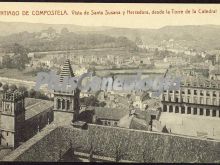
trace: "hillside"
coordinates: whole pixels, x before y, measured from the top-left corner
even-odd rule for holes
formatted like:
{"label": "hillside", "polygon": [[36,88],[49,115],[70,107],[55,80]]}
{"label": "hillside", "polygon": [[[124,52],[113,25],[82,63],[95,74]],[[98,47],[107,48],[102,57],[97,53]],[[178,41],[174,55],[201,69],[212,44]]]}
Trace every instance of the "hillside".
{"label": "hillside", "polygon": [[54,29],[58,32],[65,27],[69,29],[69,31],[75,32],[86,31],[100,31],[108,29],[108,27],[88,27],[76,25],[68,24],[51,24],[35,23],[17,22],[0,22],[0,36],[5,36],[10,35],[15,33],[19,33],[25,31],[32,33],[35,32],[39,32],[43,30],[50,28],[48,27],[53,27],[53,29]]}
{"label": "hillside", "polygon": [[57,32],[54,28],[49,27],[48,29],[40,31],[41,32],[35,32],[31,33],[26,31],[5,36],[0,37],[0,46],[4,53],[5,52],[11,52],[14,44],[18,43],[31,51],[55,51],[81,49],[107,48],[124,48],[128,50],[136,50],[137,48],[135,43],[124,36],[114,37],[108,35],[102,34],[81,33],[71,32],[66,28],[62,28],[61,32]]}
{"label": "hillside", "polygon": [[82,37],[79,35],[88,35],[92,36],[103,35],[107,36],[116,37],[124,36],[130,40],[134,41],[137,37],[142,39],[146,44],[160,44],[164,40],[174,39],[174,41],[180,43],[180,45],[195,49],[201,50],[205,50],[220,49],[220,25],[198,25],[176,26],[166,26],[159,29],[148,29],[144,28],[140,29],[130,28],[105,27],[90,27],[74,25],[70,24],[64,25],[53,24],[29,23],[14,23],[0,22],[0,38],[1,41],[5,40],[5,36],[7,36],[6,41],[11,39],[10,37],[14,39],[12,34],[19,34],[25,31],[29,33],[38,33],[47,29],[51,27],[58,33],[64,28],[68,28],[69,32],[74,32],[75,36],[72,33],[72,37]]}

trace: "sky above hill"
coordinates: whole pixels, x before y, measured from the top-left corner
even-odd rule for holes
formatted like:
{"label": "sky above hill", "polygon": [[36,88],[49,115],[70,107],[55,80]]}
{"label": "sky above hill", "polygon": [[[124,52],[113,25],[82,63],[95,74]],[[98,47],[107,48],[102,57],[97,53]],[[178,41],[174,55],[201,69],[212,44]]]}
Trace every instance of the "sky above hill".
{"label": "sky above hill", "polygon": [[[72,24],[86,26],[108,26],[115,27],[138,28],[160,28],[164,26],[181,25],[205,25],[209,24],[220,25],[220,4],[121,4],[123,3],[115,4],[96,4],[92,3],[88,4],[76,3],[28,3],[24,2],[20,3],[14,3],[0,2],[0,21],[9,22],[27,22],[36,23],[59,24]],[[35,15],[38,13],[44,11],[55,11],[59,14],[65,14],[63,15]],[[121,14],[111,15],[106,15],[106,9],[109,13],[113,11]],[[139,11],[145,12],[145,14],[137,14],[139,15],[130,14],[135,11],[141,12]],[[10,11],[12,14],[12,11],[19,13],[19,16],[10,16]],[[22,11],[28,11],[30,15],[22,15]],[[152,14],[153,10],[160,12],[157,14]],[[90,15],[84,15],[85,11],[89,11]],[[76,15],[76,12],[82,12],[83,15]],[[103,11],[103,15],[97,15],[97,12],[102,13]],[[186,14],[186,10],[190,11],[190,13]],[[201,13],[208,11],[213,13]],[[196,13],[192,13],[192,10],[196,11]],[[166,11],[170,11],[169,15]],[[65,10],[68,14],[66,16]],[[151,14],[146,14],[147,12]],[[73,11],[77,11],[73,13]]]}

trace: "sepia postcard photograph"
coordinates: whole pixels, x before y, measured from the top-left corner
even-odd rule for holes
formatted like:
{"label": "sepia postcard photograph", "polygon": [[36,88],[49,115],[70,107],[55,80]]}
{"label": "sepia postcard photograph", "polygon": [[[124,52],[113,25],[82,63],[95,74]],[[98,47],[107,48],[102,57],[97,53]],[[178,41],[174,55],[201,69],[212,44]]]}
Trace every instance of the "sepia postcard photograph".
{"label": "sepia postcard photograph", "polygon": [[80,3],[0,2],[0,164],[4,162],[64,162],[141,163],[220,163],[220,4],[195,4],[117,3]]}

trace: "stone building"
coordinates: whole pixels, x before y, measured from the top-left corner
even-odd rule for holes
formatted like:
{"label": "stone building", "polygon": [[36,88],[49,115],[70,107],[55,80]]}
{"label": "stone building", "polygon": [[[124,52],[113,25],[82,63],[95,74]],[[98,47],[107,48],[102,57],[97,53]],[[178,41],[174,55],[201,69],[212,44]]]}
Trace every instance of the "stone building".
{"label": "stone building", "polygon": [[180,87],[180,90],[165,90],[162,95],[162,105],[163,103],[162,111],[164,112],[175,113],[184,114],[199,115],[215,117],[220,117],[219,113],[220,109],[219,110],[220,100],[220,83],[219,81],[211,80],[203,78],[196,78],[192,76],[188,76],[182,80]]}
{"label": "stone building", "polygon": [[24,94],[23,94],[19,92],[7,92],[3,94],[2,104],[1,119],[1,125],[0,123],[1,129],[1,145],[8,146],[16,147],[18,146],[20,141],[22,141],[24,135],[23,134],[23,125],[25,121],[25,113],[24,98]]}
{"label": "stone building", "polygon": [[[80,95],[80,91],[77,87],[75,90],[57,91],[55,89],[54,94],[54,122],[57,123],[69,123],[76,120],[78,116],[80,107],[80,99],[79,101]],[[60,74],[60,83],[62,83],[65,77],[69,77],[70,78],[75,76],[72,69],[69,59],[67,59],[64,65]]]}
{"label": "stone building", "polygon": [[32,137],[47,125],[53,121],[53,102],[47,100],[43,100],[30,98],[25,98],[24,94],[18,91],[11,91],[9,90],[3,93],[1,112],[0,119],[1,140],[0,141],[2,146],[13,148],[17,148],[21,143],[26,141]]}

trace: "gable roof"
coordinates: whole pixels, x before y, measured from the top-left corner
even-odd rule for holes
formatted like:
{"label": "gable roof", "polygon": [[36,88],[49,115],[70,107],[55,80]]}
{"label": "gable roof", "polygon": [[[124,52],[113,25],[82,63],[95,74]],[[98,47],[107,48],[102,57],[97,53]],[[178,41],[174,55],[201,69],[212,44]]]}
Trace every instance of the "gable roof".
{"label": "gable roof", "polygon": [[41,100],[25,108],[26,111],[25,116],[25,120],[27,120],[43,112],[48,110],[52,110],[53,108],[53,102],[51,101],[45,100]]}
{"label": "gable roof", "polygon": [[119,109],[113,108],[99,107],[95,107],[95,114],[97,118],[102,119],[117,120],[119,120],[124,116],[130,112],[126,109]]}
{"label": "gable roof", "polygon": [[124,128],[133,129],[144,130],[148,130],[149,123],[146,120],[138,118],[134,115],[129,115],[129,114],[125,116],[119,120],[118,126]]}

